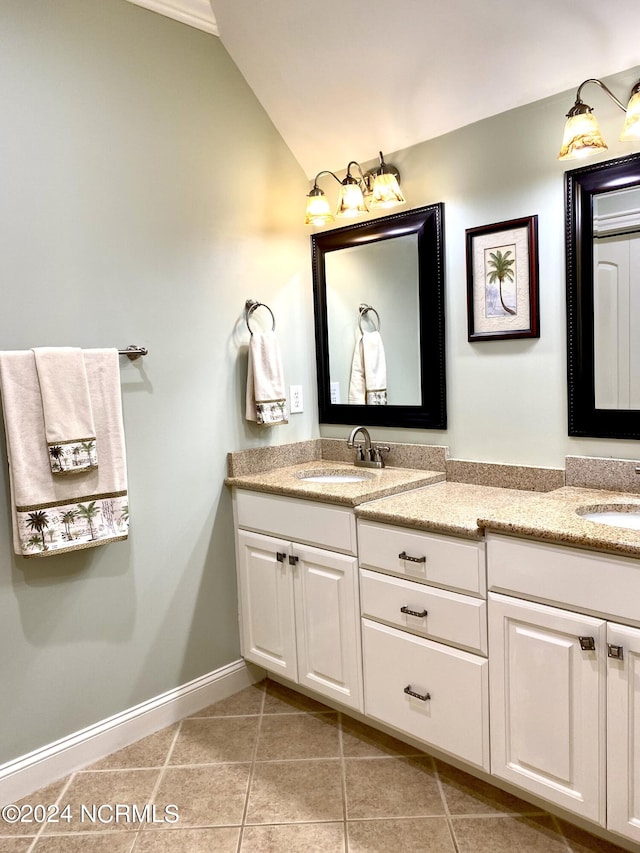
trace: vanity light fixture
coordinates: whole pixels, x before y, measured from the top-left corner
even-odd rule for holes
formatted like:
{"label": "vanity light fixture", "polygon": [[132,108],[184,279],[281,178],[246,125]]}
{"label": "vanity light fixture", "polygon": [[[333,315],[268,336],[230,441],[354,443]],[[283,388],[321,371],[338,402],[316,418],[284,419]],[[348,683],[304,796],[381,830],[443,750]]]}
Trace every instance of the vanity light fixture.
{"label": "vanity light fixture", "polygon": [[601,135],[596,118],[592,111],[592,107],[581,101],[581,90],[588,83],[596,83],[626,115],[625,121],[619,141],[640,141],[640,80],[635,84],[626,107],[610,90],[603,82],[595,78],[589,78],[578,86],[575,103],[568,113],[561,150],[558,156],[559,160],[577,159],[604,151],[608,147]]}
{"label": "vanity light fixture", "polygon": [[[396,167],[384,161],[383,154],[379,152],[380,163],[376,168],[364,172],[358,162],[352,160],[348,163],[345,176],[342,180],[329,170],[322,170],[315,177],[313,187],[307,196],[305,224],[324,225],[335,220],[324,192],[318,185],[318,179],[325,174],[331,175],[340,185],[340,191],[336,216],[341,217],[353,217],[365,213],[370,209],[388,208],[405,203],[405,199],[400,188],[400,175]],[[352,175],[351,170],[353,166],[360,176]],[[369,207],[365,202],[366,197]]]}

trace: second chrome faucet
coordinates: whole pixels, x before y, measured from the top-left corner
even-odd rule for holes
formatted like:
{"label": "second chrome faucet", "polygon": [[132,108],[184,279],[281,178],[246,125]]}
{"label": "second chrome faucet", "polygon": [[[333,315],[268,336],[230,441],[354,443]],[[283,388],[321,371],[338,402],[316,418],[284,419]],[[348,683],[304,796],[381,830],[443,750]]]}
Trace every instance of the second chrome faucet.
{"label": "second chrome faucet", "polygon": [[[351,432],[347,441],[347,447],[356,449],[356,456],[354,462],[356,466],[379,468],[385,467],[382,452],[387,452],[391,449],[388,445],[372,444],[369,432],[364,426],[357,426]],[[360,433],[363,439],[363,443],[356,442],[356,436]]]}

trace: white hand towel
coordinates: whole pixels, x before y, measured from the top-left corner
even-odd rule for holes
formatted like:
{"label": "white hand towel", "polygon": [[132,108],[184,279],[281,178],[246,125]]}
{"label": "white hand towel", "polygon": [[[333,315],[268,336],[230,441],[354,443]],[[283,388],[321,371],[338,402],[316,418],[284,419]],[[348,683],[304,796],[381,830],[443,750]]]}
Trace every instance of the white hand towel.
{"label": "white hand towel", "polygon": [[352,362],[348,400],[349,404],[370,405],[387,405],[387,383],[385,354],[382,339],[379,332],[374,332],[365,332],[357,339]]}
{"label": "white hand towel", "polygon": [[98,465],[95,430],[83,353],[80,348],[62,347],[58,348],[33,348],[42,404],[46,441],[52,473],[58,474],[81,473]]}
{"label": "white hand towel", "polygon": [[287,416],[284,378],[280,350],[274,331],[253,332],[250,340],[248,358],[248,370],[246,396],[246,419],[264,426],[288,423]]}
{"label": "white hand towel", "polygon": [[25,556],[43,556],[90,547],[128,538],[128,504],[125,448],[117,349],[83,351],[96,434],[101,454],[100,467],[87,472],[81,477],[56,477],[51,472],[46,444],[41,440],[44,433],[44,417],[34,354],[30,351],[0,353],[0,381],[9,466],[14,546],[15,553]]}

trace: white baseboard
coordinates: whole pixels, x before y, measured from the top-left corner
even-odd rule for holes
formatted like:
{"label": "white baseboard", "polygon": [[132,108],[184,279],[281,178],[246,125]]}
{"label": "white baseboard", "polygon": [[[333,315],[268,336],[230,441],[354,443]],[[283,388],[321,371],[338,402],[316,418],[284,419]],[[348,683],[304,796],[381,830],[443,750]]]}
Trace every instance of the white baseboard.
{"label": "white baseboard", "polygon": [[11,803],[36,791],[103,757],[239,691],[264,677],[264,671],[239,660],[68,736],[0,766],[0,804]]}

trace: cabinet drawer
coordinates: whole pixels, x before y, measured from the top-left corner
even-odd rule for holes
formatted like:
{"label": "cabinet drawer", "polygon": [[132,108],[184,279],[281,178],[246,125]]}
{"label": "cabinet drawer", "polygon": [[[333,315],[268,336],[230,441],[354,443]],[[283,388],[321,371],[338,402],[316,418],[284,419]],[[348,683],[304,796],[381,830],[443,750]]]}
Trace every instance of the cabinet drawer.
{"label": "cabinet drawer", "polygon": [[[451,648],[363,619],[363,642],[365,697],[365,713],[399,730],[488,771],[489,767],[488,696],[488,662],[484,658]],[[428,699],[408,695],[407,688],[423,697],[429,695]]]}
{"label": "cabinet drawer", "polygon": [[486,583],[484,549],[484,543],[466,542],[450,537],[422,533],[375,523],[358,521],[358,536],[360,563],[362,567],[380,570],[394,575],[482,596],[486,596]]}
{"label": "cabinet drawer", "polygon": [[362,569],[360,575],[361,602],[363,615],[401,629],[426,637],[465,647],[486,654],[487,646],[486,601],[479,599]]}
{"label": "cabinet drawer", "polygon": [[258,531],[308,544],[313,544],[350,554],[356,554],[356,542],[355,517],[350,509],[317,502],[307,501],[237,489],[235,493],[235,504],[236,522],[239,527]]}

